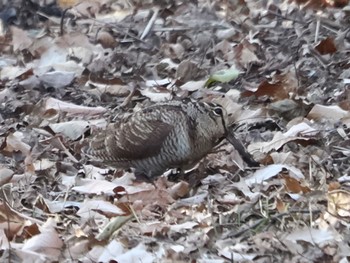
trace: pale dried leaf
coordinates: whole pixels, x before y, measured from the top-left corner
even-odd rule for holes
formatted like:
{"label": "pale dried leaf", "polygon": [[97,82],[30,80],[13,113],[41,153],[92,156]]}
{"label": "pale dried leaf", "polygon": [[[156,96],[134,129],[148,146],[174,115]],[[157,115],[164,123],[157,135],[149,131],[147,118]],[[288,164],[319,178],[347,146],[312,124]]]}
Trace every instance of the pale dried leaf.
{"label": "pale dried leaf", "polygon": [[301,241],[309,242],[310,243],[320,245],[326,243],[324,242],[329,242],[337,240],[339,238],[336,233],[331,230],[325,230],[307,227],[304,227],[306,228],[296,230],[285,237],[286,240],[294,242]]}
{"label": "pale dried leaf", "polygon": [[322,105],[318,104],[316,104],[311,110],[308,115],[307,118],[317,120],[321,120],[326,119],[335,122],[341,121],[343,118],[350,117],[350,112],[342,109],[338,106],[337,105],[329,106]]}
{"label": "pale dried leaf", "polygon": [[106,109],[102,107],[98,106],[99,107],[92,107],[82,106],[71,103],[66,102],[53,98],[47,98],[49,99],[45,99],[43,104],[45,112],[46,111],[53,109],[59,111],[65,112],[72,115],[83,115],[81,116],[94,115],[101,114],[106,112]]}
{"label": "pale dried leaf", "polygon": [[317,130],[311,127],[307,124],[304,122],[299,123],[293,126],[287,131],[285,133],[279,132],[277,132],[271,142],[261,142],[250,144],[248,147],[248,151],[252,153],[256,151],[260,151],[264,153],[267,153],[273,150],[277,150],[281,148],[283,145],[291,141],[300,140],[308,140],[317,134],[318,132]]}
{"label": "pale dried leaf", "polygon": [[49,221],[54,219],[49,219],[44,226],[40,228],[41,233],[27,240],[23,247],[23,251],[34,251],[45,256],[53,259],[59,257],[61,250],[63,246],[63,243],[55,229],[53,227],[54,223]]}
{"label": "pale dried leaf", "polygon": [[279,174],[283,169],[288,169],[286,170],[290,171],[290,175],[294,177],[296,179],[304,179],[304,176],[302,172],[298,169],[292,166],[280,164],[274,164],[265,167],[258,170],[251,176],[246,179],[245,178],[245,183],[249,186],[251,186],[255,184],[260,184],[269,179]]}

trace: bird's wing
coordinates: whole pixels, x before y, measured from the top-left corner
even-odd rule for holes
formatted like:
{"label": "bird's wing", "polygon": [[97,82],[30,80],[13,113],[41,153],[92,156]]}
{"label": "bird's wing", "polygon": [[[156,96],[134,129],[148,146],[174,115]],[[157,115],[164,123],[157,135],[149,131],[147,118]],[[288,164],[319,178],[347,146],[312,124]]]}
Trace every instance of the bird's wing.
{"label": "bird's wing", "polygon": [[150,120],[139,122],[135,121],[119,122],[113,125],[113,126],[102,133],[97,135],[91,142],[87,150],[85,151],[88,156],[109,162],[125,162],[142,159],[147,157],[151,157],[159,154],[163,143],[173,128],[173,125],[163,122],[160,120]]}

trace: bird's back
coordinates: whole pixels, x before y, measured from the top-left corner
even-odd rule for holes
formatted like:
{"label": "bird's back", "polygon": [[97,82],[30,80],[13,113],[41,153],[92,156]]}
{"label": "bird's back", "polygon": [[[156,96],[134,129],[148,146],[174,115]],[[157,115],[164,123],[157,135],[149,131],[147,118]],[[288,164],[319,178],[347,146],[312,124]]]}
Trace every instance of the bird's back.
{"label": "bird's back", "polygon": [[189,165],[198,161],[216,144],[216,133],[208,134],[208,129],[215,129],[215,125],[214,120],[209,115],[206,108],[200,103],[175,101],[159,103],[137,112],[128,117],[117,122],[104,131],[95,136],[91,141],[85,152],[89,157],[106,163],[119,168],[127,168],[132,167],[153,177],[161,174],[168,168],[175,168]]}

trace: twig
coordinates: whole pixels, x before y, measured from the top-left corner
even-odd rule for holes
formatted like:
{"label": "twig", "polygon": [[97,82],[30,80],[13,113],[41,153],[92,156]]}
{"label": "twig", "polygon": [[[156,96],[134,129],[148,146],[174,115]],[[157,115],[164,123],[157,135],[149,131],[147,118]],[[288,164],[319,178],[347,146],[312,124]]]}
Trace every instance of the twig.
{"label": "twig", "polygon": [[321,56],[310,44],[309,46],[309,50],[310,54],[314,56],[316,58],[323,68],[328,68],[328,64],[322,56],[321,58]]}
{"label": "twig", "polygon": [[153,14],[147,25],[144,30],[140,38],[140,40],[143,40],[148,34],[151,30],[154,24],[154,23],[156,20],[159,12],[159,8],[153,8],[155,9]]}
{"label": "twig", "polygon": [[317,17],[316,28],[314,42],[316,44],[318,40],[320,27],[321,22],[320,24],[320,19],[318,18]]}
{"label": "twig", "polygon": [[231,233],[225,236],[225,238],[234,238],[239,236],[246,232],[255,228],[261,224],[267,221],[271,223],[272,222],[281,217],[289,215],[296,213],[311,214],[309,213],[315,214],[323,212],[320,210],[293,210],[291,211],[290,211],[278,214],[273,216],[269,218],[264,218],[260,219],[251,226],[241,229],[237,232]]}
{"label": "twig", "polygon": [[276,16],[281,18],[285,20],[293,21],[293,22],[305,25],[306,23],[306,22],[287,17],[277,13],[269,10],[268,13]]}
{"label": "twig", "polygon": [[210,29],[228,29],[232,27],[228,27],[221,25],[205,25],[203,26],[196,26],[190,27],[186,26],[170,27],[165,27],[153,28],[153,31],[158,32],[166,32],[181,31],[185,31],[198,30],[202,31]]}
{"label": "twig", "polygon": [[64,33],[63,25],[65,16],[67,13],[67,11],[71,8],[68,8],[63,11],[60,23],[60,35],[61,37]]}

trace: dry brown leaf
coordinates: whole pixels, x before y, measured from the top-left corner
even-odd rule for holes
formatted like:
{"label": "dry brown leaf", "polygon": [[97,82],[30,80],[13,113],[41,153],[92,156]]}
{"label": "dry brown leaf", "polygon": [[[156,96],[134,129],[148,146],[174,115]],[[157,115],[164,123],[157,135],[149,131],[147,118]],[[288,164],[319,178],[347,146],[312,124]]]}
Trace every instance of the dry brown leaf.
{"label": "dry brown leaf", "polygon": [[333,39],[329,37],[327,37],[327,38],[321,41],[316,45],[315,49],[322,55],[328,54],[332,54],[336,52],[337,50]]}
{"label": "dry brown leaf", "polygon": [[9,207],[7,203],[1,200],[0,205],[0,230],[4,230],[5,234],[9,240],[12,240],[15,236],[20,235],[20,234],[22,230],[25,225],[25,218],[21,217]]}
{"label": "dry brown leaf", "polygon": [[103,194],[112,196],[114,193],[113,189],[118,186],[117,184],[102,180],[81,179],[79,182],[77,182],[76,186],[72,188],[72,190],[80,193],[87,194],[96,194],[98,195]]}
{"label": "dry brown leaf", "polygon": [[128,86],[124,85],[107,83],[108,84],[103,83],[99,83],[90,81],[87,81],[85,85],[85,86],[90,88],[95,87],[93,89],[89,89],[87,90],[89,93],[94,95],[100,97],[104,94],[113,95],[111,96],[125,97],[129,95],[130,93],[130,89]]}
{"label": "dry brown leaf", "polygon": [[254,153],[255,151],[259,151],[264,153],[268,153],[273,150],[277,150],[281,148],[285,144],[291,141],[302,140],[310,140],[319,132],[304,122],[300,123],[292,126],[289,130],[284,133],[278,132],[275,134],[273,139],[269,142],[262,142],[250,144],[247,149],[250,153]]}
{"label": "dry brown leaf", "polygon": [[54,72],[48,72],[44,74],[39,76],[39,80],[42,82],[45,87],[51,87],[59,89],[65,87],[69,86],[73,81],[75,77],[75,73],[73,72],[72,72],[52,71]]}
{"label": "dry brown leaf", "polygon": [[142,262],[153,262],[157,259],[153,252],[148,251],[146,246],[141,243],[134,247],[130,249],[126,249],[122,244],[114,240],[113,239],[111,243],[104,247],[100,247],[95,251],[90,251],[88,255],[91,260],[95,262],[109,262],[114,259],[117,262],[133,262],[138,261],[142,258]]}
{"label": "dry brown leaf", "polygon": [[22,140],[24,137],[23,133],[21,132],[16,131],[16,132],[9,134],[6,138],[6,145],[4,149],[3,150],[9,153],[20,152],[25,156],[29,155],[30,153],[31,146],[23,142]]}
{"label": "dry brown leaf", "polygon": [[80,0],[82,1],[77,1],[77,2],[70,11],[74,14],[79,16],[88,17],[95,17],[98,12],[99,12],[101,4],[100,1],[94,0]]}
{"label": "dry brown leaf", "polygon": [[189,193],[190,188],[188,183],[183,181],[180,182],[174,185],[169,189],[169,193],[171,196],[171,197],[175,199],[175,200],[181,198],[185,196]]}
{"label": "dry brown leaf", "polygon": [[292,70],[285,74],[275,75],[271,81],[265,80],[259,84],[256,90],[252,91],[246,91],[242,93],[243,97],[251,96],[255,95],[256,97],[267,96],[275,100],[279,100],[286,99],[290,98],[290,95],[297,92],[298,86],[298,82],[294,72]]}
{"label": "dry brown leaf", "polygon": [[296,230],[292,233],[288,234],[284,239],[290,241],[295,242],[302,241],[320,245],[325,243],[326,242],[330,242],[337,239],[337,233],[329,229],[330,230],[325,230],[313,228],[305,227],[306,228]]}
{"label": "dry brown leaf", "polygon": [[333,191],[341,188],[341,186],[339,182],[330,182],[328,186],[328,192],[332,192]]}
{"label": "dry brown leaf", "polygon": [[14,51],[21,51],[25,49],[27,49],[33,44],[33,40],[29,37],[27,32],[17,27],[13,26],[11,26],[10,29],[11,29],[12,37],[12,43]]}
{"label": "dry brown leaf", "polygon": [[134,205],[135,212],[136,211],[138,211],[149,205],[156,205],[161,207],[165,207],[175,201],[167,190],[159,189],[154,189],[150,190],[147,190],[135,192],[131,194],[126,195],[119,199],[121,203],[122,202],[126,202],[127,201],[132,203],[137,202],[135,207]]}
{"label": "dry brown leaf", "polygon": [[276,208],[279,213],[282,213],[287,212],[287,206],[285,202],[283,202],[280,198],[276,198]]}
{"label": "dry brown leaf", "polygon": [[328,192],[327,196],[328,204],[327,209],[330,214],[334,216],[345,217],[350,218],[350,192],[345,190],[339,189],[340,190],[335,190]]}
{"label": "dry brown leaf", "polygon": [[14,174],[14,172],[13,171],[9,169],[4,167],[0,167],[0,187],[3,186],[3,185],[9,183],[12,178]]}
{"label": "dry brown leaf", "polygon": [[236,65],[240,68],[247,69],[250,65],[255,64],[260,64],[261,60],[257,57],[256,53],[257,51],[257,47],[253,44],[249,43],[249,41],[245,39],[239,44],[234,48],[235,57],[235,61]]}
{"label": "dry brown leaf", "polygon": [[148,97],[151,101],[156,102],[166,101],[171,99],[172,97],[171,91],[170,90],[159,87],[157,88],[153,87],[155,88],[147,88],[140,90],[141,94],[146,97]]}
{"label": "dry brown leaf", "polygon": [[115,38],[108,32],[104,31],[100,31],[97,36],[97,42],[101,44],[103,48],[108,49],[106,48],[110,48],[112,49],[116,47],[118,43],[117,42]]}
{"label": "dry brown leaf", "polygon": [[190,60],[184,60],[178,65],[176,73],[176,78],[182,82],[187,82],[193,80],[199,80],[197,79],[201,76],[204,76],[203,71],[199,68],[197,64],[196,64]]}
{"label": "dry brown leaf", "polygon": [[[28,72],[29,72],[33,71],[29,68],[25,68],[18,66],[7,66],[2,68],[1,67],[0,75],[0,79],[3,80],[12,80],[20,77]],[[4,93],[6,92],[4,91],[3,91]],[[4,95],[3,93],[2,97]]]}
{"label": "dry brown leaf", "polygon": [[46,257],[52,259],[56,259],[60,256],[62,247],[63,247],[63,242],[60,238],[57,232],[54,228],[55,223],[53,218],[49,218],[47,222],[43,226],[39,227],[40,234],[34,236],[26,241],[22,249],[25,251],[33,251],[45,256]]}
{"label": "dry brown leaf", "polygon": [[267,166],[258,170],[252,175],[245,179],[245,183],[249,186],[251,186],[255,184],[260,184],[269,179],[277,175],[284,169],[288,170],[291,176],[296,179],[303,179],[304,177],[303,173],[298,169],[292,166],[279,164],[274,164]]}
{"label": "dry brown leaf", "polygon": [[185,50],[181,43],[178,43],[174,44],[165,44],[162,48],[165,56],[171,58],[171,59],[175,59],[182,60],[184,56],[184,54]]}
{"label": "dry brown leaf", "polygon": [[307,118],[317,120],[321,120],[326,119],[335,122],[341,121],[343,119],[350,117],[350,112],[343,109],[336,105],[332,106],[328,106],[317,104],[311,109],[311,110],[307,116]]}
{"label": "dry brown leaf", "polygon": [[103,216],[109,218],[121,215],[125,215],[125,212],[115,205],[109,202],[102,200],[85,200],[80,206],[79,210],[77,213],[77,215],[86,220]]}
{"label": "dry brown leaf", "polygon": [[311,191],[309,187],[305,186],[304,187],[300,181],[300,180],[293,178],[287,175],[283,174],[282,177],[284,179],[285,183],[286,191],[290,193],[296,193],[294,194],[302,193],[304,194],[309,192]]}
{"label": "dry brown leaf", "polygon": [[82,0],[59,0],[57,1],[59,6],[63,9],[69,8],[75,5],[81,1],[84,1]]}
{"label": "dry brown leaf", "polygon": [[66,137],[72,140],[76,140],[81,137],[82,137],[85,132],[92,126],[105,128],[107,125],[107,123],[105,119],[100,119],[96,120],[88,121],[79,120],[64,122],[59,123],[49,124],[50,129],[56,134],[62,134]]}

